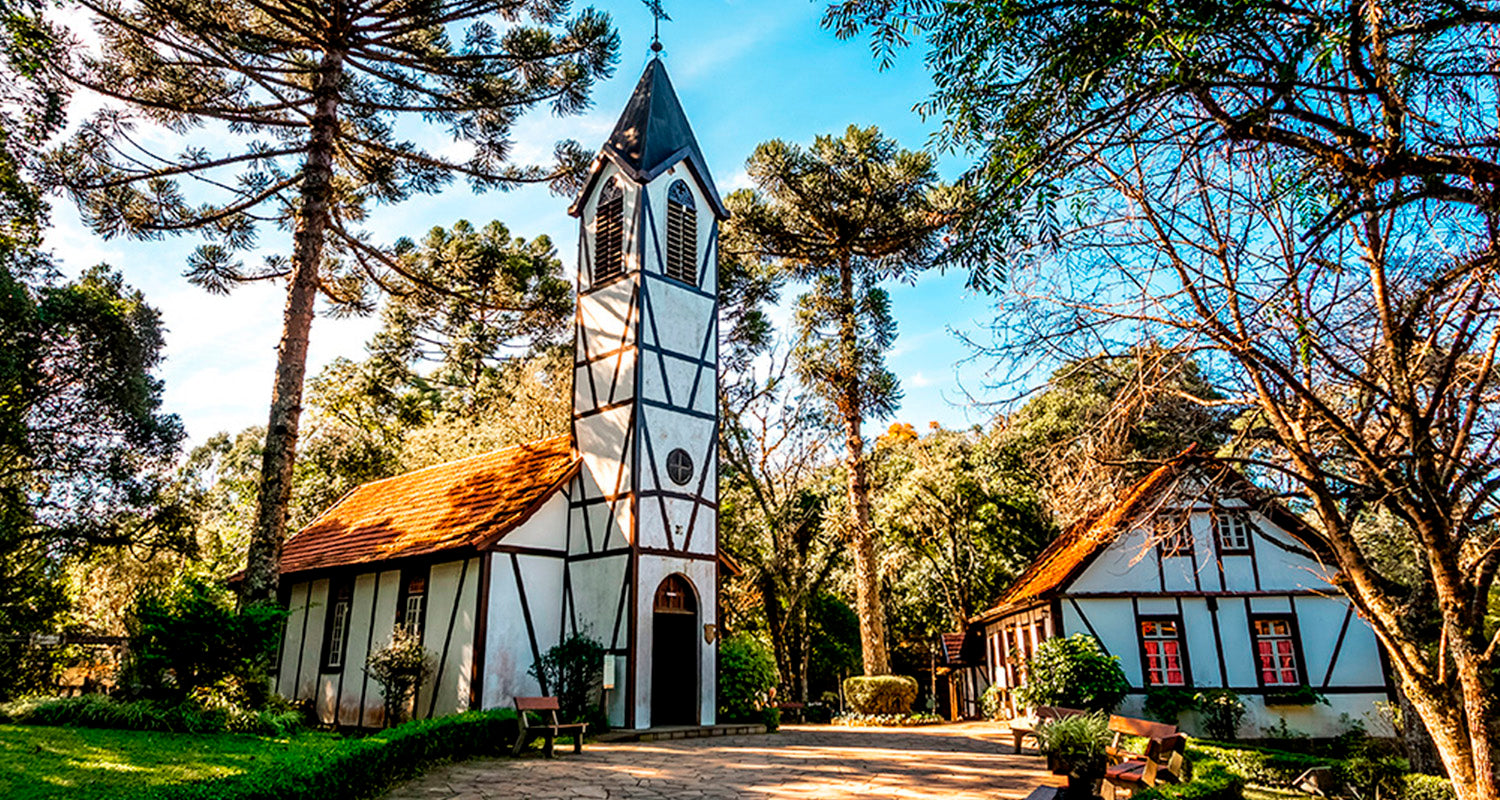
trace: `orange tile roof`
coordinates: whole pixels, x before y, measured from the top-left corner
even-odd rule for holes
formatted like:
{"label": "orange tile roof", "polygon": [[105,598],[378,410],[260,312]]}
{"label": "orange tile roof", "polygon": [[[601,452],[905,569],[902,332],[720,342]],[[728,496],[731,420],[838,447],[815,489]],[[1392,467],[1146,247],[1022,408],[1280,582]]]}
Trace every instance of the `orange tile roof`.
{"label": "orange tile roof", "polygon": [[1124,493],[1117,504],[1078,522],[1053,541],[1003,593],[995,606],[973,618],[973,622],[984,622],[1051,598],[1091,563],[1094,557],[1152,508],[1163,492],[1172,488],[1191,466],[1208,473],[1222,495],[1238,497],[1276,521],[1278,525],[1315,551],[1323,549],[1322,540],[1302,519],[1268,496],[1230,465],[1193,445],[1146,476]]}
{"label": "orange tile roof", "polygon": [[579,461],[573,451],[570,435],[562,435],[434,466],[366,484],[355,489],[283,544],[281,574],[424,555],[451,549],[480,546],[496,540],[529,518],[549,496],[575,474]]}

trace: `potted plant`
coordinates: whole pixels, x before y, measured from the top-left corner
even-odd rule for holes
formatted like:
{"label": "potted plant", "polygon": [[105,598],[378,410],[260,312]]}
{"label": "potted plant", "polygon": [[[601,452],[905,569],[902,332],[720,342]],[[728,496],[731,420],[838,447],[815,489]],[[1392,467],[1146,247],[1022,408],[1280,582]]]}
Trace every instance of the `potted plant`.
{"label": "potted plant", "polygon": [[1054,773],[1068,776],[1068,786],[1063,796],[1069,800],[1088,800],[1096,795],[1096,786],[1105,775],[1107,764],[1106,750],[1111,738],[1107,714],[1095,712],[1045,722],[1038,726],[1037,733],[1041,751],[1046,755]]}

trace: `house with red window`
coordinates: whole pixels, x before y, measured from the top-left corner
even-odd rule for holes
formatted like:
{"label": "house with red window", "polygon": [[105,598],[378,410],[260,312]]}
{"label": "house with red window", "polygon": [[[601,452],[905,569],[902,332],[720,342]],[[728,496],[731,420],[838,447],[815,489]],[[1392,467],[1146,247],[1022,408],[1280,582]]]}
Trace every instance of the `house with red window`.
{"label": "house with red window", "polygon": [[[1284,720],[1288,727],[1314,737],[1338,735],[1348,726],[1342,715],[1359,720],[1393,692],[1383,654],[1372,630],[1333,584],[1334,571],[1318,533],[1230,465],[1192,448],[1144,477],[1112,506],[1074,526],[1052,543],[1003,594],[996,605],[971,621],[984,649],[978,682],[1008,690],[1026,681],[1026,661],[1045,638],[1083,633],[1096,637],[1118,659],[1133,689],[1120,712],[1139,716],[1148,693],[1168,689],[1196,691],[1227,688],[1239,694],[1248,710],[1240,734],[1251,738]],[[1195,721],[1190,713],[1181,722],[1192,733]]]}
{"label": "house with red window", "polygon": [[397,626],[416,632],[433,658],[434,672],[417,693],[411,713],[418,718],[511,705],[513,697],[555,693],[530,670],[549,649],[576,633],[592,637],[607,650],[603,704],[614,727],[713,724],[716,711],[717,592],[720,570],[717,515],[717,394],[718,226],[728,216],[662,61],[652,59],[569,211],[580,221],[572,410],[569,433],[361,485],[285,542],[281,558],[280,592],[289,611],[274,686],[285,697],[312,702],[324,723],[371,728],[383,724],[382,691],[363,670],[367,655],[387,644]]}

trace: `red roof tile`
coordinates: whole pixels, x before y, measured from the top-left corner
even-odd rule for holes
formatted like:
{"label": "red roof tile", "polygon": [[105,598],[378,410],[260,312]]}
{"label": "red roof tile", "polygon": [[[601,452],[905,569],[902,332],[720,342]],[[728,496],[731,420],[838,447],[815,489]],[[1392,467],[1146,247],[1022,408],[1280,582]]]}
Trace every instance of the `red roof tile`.
{"label": "red roof tile", "polygon": [[976,616],[972,622],[984,622],[1050,598],[1087,567],[1096,555],[1152,510],[1165,491],[1176,487],[1189,468],[1194,467],[1216,487],[1220,495],[1237,497],[1271,518],[1281,527],[1315,551],[1323,549],[1321,538],[1302,519],[1268,496],[1235,469],[1223,461],[1203,452],[1194,445],[1150,473],[1124,493],[1117,504],[1078,522],[1053,541],[1003,593],[994,607]]}
{"label": "red roof tile", "polygon": [[572,449],[571,437],[562,435],[434,466],[359,486],[287,541],[282,549],[281,574],[422,555],[491,543],[523,522],[576,472],[579,461]]}

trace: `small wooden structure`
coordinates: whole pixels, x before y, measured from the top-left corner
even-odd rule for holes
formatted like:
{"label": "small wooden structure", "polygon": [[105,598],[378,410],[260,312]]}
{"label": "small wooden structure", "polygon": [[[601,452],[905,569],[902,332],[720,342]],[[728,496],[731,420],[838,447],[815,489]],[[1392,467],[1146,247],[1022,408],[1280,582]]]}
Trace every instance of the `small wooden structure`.
{"label": "small wooden structure", "polygon": [[[554,740],[561,735],[572,735],[574,739],[574,753],[581,753],[583,740],[588,723],[561,723],[557,715],[559,700],[555,697],[515,697],[514,702],[519,718],[519,729],[516,743],[513,749],[513,755],[519,755],[527,743],[539,735],[544,737],[544,757],[551,758],[554,754]],[[527,712],[546,713],[541,724],[531,725]]]}

